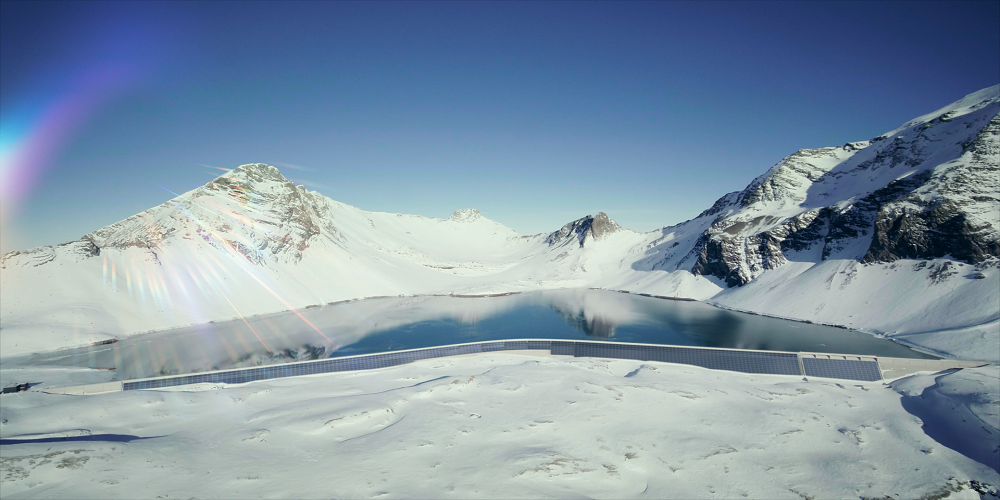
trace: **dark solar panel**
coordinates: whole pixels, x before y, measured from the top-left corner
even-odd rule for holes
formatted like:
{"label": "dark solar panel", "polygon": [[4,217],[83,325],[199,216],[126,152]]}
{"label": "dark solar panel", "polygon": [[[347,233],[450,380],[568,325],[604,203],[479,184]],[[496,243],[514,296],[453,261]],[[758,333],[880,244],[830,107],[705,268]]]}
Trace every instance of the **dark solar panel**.
{"label": "dark solar panel", "polygon": [[495,351],[504,350],[504,342],[485,342],[480,344],[483,352]]}
{"label": "dark solar panel", "polygon": [[549,350],[551,346],[551,341],[532,341],[530,340],[526,342],[527,346],[527,349],[540,350]]}
{"label": "dark solar panel", "polygon": [[613,344],[576,342],[574,356],[580,356],[653,361],[692,365],[706,368],[751,373],[791,375],[801,375],[796,354],[760,351],[736,351],[666,346],[655,346],[628,344]]}
{"label": "dark solar panel", "polygon": [[[405,364],[424,359],[505,350],[550,350],[551,354],[576,356],[663,362],[690,365],[713,369],[762,374],[802,375],[796,353],[733,350],[583,341],[539,340],[508,340],[426,348],[407,351],[389,352],[351,357],[222,371],[214,373],[196,374],[123,382],[123,390],[150,389],[198,383],[220,383],[237,384],[260,380],[345,371],[377,369]],[[881,374],[875,361],[834,359],[803,357],[802,361],[807,375],[823,377],[871,381],[881,380]]]}
{"label": "dark solar panel", "polygon": [[803,357],[802,362],[807,376],[857,380],[866,381],[877,381],[882,379],[878,364],[874,361]]}
{"label": "dark solar panel", "polygon": [[504,341],[504,350],[524,350],[528,349],[528,342],[523,340],[516,340],[514,341]]}
{"label": "dark solar panel", "polygon": [[574,356],[576,343],[571,341],[550,341],[551,349],[551,354],[556,355],[565,355]]}

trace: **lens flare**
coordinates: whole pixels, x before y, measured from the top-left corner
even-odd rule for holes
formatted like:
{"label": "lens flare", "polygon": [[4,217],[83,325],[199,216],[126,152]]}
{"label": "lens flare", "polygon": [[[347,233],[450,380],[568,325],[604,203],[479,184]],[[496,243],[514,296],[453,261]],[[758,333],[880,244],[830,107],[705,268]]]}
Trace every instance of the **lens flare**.
{"label": "lens flare", "polygon": [[174,273],[174,279],[185,298],[191,303],[191,299],[183,282],[180,276]]}
{"label": "lens flare", "polygon": [[220,167],[217,167],[205,164],[197,164],[198,166],[219,170],[225,172],[229,172],[233,169],[228,169]]}
{"label": "lens flare", "polygon": [[189,275],[194,282],[197,287],[201,292],[206,299],[210,297],[209,296],[195,274],[192,271],[189,266],[185,264],[185,267]]}
{"label": "lens flare", "polygon": [[335,347],[338,345],[328,337],[300,313],[286,301],[277,294],[255,276],[248,273],[254,280],[281,302],[291,311],[314,330]]}
{"label": "lens flare", "polygon": [[162,295],[161,296],[165,301],[167,307],[164,308],[165,310],[170,307],[173,307],[172,296],[170,295],[170,291],[162,274],[158,269],[154,269],[154,273],[153,274],[154,278],[158,279],[159,285],[159,289]]}
{"label": "lens flare", "polygon": [[141,273],[137,271],[136,274],[136,278],[137,284],[143,304],[147,303],[146,302],[146,296]]}
{"label": "lens flare", "polygon": [[[216,230],[195,216],[186,208],[178,202],[171,200],[172,205],[182,212],[199,226],[204,231],[198,231],[201,236],[214,246],[216,239],[224,243],[231,249],[233,254],[243,256],[251,265],[258,266],[255,262],[231,241],[224,238],[215,236]],[[311,328],[336,348],[337,344],[314,325],[284,299],[265,284],[249,269],[238,267],[283,304]],[[177,198],[187,201],[193,207],[197,207],[207,210],[211,210],[162,186],[158,187],[172,194]],[[222,295],[249,327],[249,323],[242,316],[228,297]],[[182,292],[187,296],[187,293],[179,277],[175,276]],[[285,244],[251,229],[254,233],[276,242]],[[254,334],[271,354],[271,351],[252,328]],[[246,226],[234,219],[228,217],[226,218],[246,228]],[[197,284],[197,279],[188,267],[188,272]],[[238,238],[243,239],[241,235],[235,233]],[[254,243],[247,241],[249,247]],[[216,194],[206,190],[211,195]]]}
{"label": "lens flare", "polygon": [[250,326],[248,322],[231,301],[229,301],[228,297],[224,297],[225,299],[237,313],[251,331],[268,352],[269,354],[274,355],[254,329]]}
{"label": "lens flare", "polygon": [[119,64],[96,65],[68,76],[61,75],[40,79],[33,94],[16,95],[4,102],[9,105],[0,110],[0,199],[3,205],[2,216],[5,223],[17,213],[22,202],[32,191],[39,178],[51,165],[53,157],[62,149],[97,110],[120,94],[138,75],[136,68]]}

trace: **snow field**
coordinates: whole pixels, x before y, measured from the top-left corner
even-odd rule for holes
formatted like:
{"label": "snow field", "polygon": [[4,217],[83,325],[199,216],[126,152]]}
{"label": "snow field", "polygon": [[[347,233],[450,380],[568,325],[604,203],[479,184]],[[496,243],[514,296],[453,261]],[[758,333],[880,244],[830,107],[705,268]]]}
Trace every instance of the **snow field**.
{"label": "snow field", "polygon": [[[33,391],[4,397],[0,430],[5,441],[27,434],[160,437],[125,441],[73,441],[3,445],[1,478],[5,498],[67,497],[82,498],[226,497],[355,498],[433,497],[437,498],[584,497],[613,498],[795,498],[920,497],[950,492],[950,498],[980,498],[969,486],[971,479],[998,489],[999,473],[932,440],[921,427],[921,419],[906,410],[906,402],[926,395],[961,403],[963,394],[978,394],[1000,379],[996,366],[939,376],[937,385],[908,377],[889,386],[792,377],[749,375],[659,363],[592,359],[550,359],[507,353],[491,353],[475,356],[430,360],[382,370],[321,375],[229,386],[208,385],[157,391],[131,391],[90,397],[56,396]],[[981,415],[984,420],[965,424],[970,429],[996,420],[990,410],[1000,399],[969,405],[963,416]]]}

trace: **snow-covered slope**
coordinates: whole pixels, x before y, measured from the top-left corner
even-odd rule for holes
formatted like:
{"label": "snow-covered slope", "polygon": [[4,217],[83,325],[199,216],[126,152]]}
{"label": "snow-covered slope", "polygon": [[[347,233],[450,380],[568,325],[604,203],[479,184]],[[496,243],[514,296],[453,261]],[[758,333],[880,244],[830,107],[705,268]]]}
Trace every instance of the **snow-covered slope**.
{"label": "snow-covered slope", "polygon": [[476,294],[568,287],[601,287],[707,300],[725,307],[884,332],[940,352],[965,357],[994,359],[1000,343],[1000,85],[976,93],[875,139],[826,148],[802,150],[785,158],[742,191],[728,194],[693,220],[647,234],[622,228],[602,212],[573,221],[551,234],[521,236],[471,209],[459,210],[447,220],[365,211],[330,199],[286,180],[276,168],[261,164],[244,165],[195,190],[70,243],[6,254],[0,262],[2,294],[0,347],[9,354],[90,342],[111,337],[361,297],[441,293]]}
{"label": "snow-covered slope", "polygon": [[[160,390],[127,391],[86,397],[45,394],[37,390],[3,396],[0,419],[3,442],[0,482],[5,498],[513,498],[707,498],[796,499],[886,498],[961,499],[995,498],[1000,478],[989,459],[997,442],[998,371],[993,367],[906,379],[893,384],[840,384],[836,380],[736,373],[663,363],[585,358],[554,359],[503,352],[430,360],[378,370],[268,380],[238,385],[198,385]],[[62,380],[94,375],[94,371],[27,368],[2,372],[13,380]]]}

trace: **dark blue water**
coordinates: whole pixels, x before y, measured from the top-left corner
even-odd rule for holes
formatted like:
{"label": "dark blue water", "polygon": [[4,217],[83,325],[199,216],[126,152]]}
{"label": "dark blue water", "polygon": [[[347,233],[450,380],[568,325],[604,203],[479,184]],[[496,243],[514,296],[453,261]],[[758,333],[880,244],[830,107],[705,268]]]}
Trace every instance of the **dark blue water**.
{"label": "dark blue water", "polygon": [[247,318],[256,335],[239,319],[134,336],[113,344],[38,354],[27,360],[25,364],[114,368],[121,380],[155,376],[419,348],[471,342],[530,338],[588,340],[800,352],[818,352],[916,358],[934,358],[899,344],[856,331],[729,311],[698,302],[677,301],[599,290],[557,290],[496,297],[474,298],[443,296],[381,298],[312,307],[299,311],[323,333],[319,334],[292,312]]}
{"label": "dark blue water", "polygon": [[[472,322],[464,322],[449,318],[416,322],[371,334],[332,353],[331,357],[373,353],[479,341],[530,338],[589,340],[780,351],[841,353],[929,359],[937,359],[891,341],[853,330],[768,317],[725,310],[699,302],[677,301],[625,294],[624,298],[639,316],[625,321],[595,313],[588,316],[586,306],[579,308],[559,302],[559,292],[548,292],[512,310]],[[622,300],[622,293],[603,291],[587,291],[596,294],[606,294],[617,300]],[[496,298],[453,299],[475,301],[492,300]]]}

